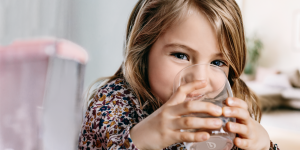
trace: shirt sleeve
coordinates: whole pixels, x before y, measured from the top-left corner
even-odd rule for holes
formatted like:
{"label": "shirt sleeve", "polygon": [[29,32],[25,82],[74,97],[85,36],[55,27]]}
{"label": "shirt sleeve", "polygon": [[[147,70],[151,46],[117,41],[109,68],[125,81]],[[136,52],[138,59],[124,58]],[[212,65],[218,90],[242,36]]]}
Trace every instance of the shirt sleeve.
{"label": "shirt sleeve", "polygon": [[79,142],[78,149],[82,150],[103,149],[132,149],[137,150],[131,139],[129,131],[136,123],[135,117],[134,108],[129,105],[128,98],[123,98],[108,92],[102,91],[101,94],[95,96],[94,100],[91,103],[86,113],[79,138]]}
{"label": "shirt sleeve", "polygon": [[277,144],[276,144],[271,141],[270,142],[270,146],[269,150],[280,150]]}

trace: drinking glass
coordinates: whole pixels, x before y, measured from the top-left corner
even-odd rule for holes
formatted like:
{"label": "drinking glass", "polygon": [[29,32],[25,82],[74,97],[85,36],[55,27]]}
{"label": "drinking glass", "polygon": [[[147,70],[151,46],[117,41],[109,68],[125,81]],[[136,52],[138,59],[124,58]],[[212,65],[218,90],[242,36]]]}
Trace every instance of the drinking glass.
{"label": "drinking glass", "polygon": [[[196,101],[209,102],[222,107],[226,106],[225,100],[229,97],[233,97],[232,91],[226,75],[222,67],[210,64],[195,64],[187,67],[180,71],[176,76],[174,81],[173,92],[176,92],[179,86],[198,80],[205,80],[207,84],[204,88],[198,89],[187,95],[185,101]],[[223,121],[221,129],[182,129],[181,132],[200,132],[204,131],[209,133],[210,137],[207,141],[201,142],[183,142],[188,150],[230,150],[233,146],[233,139],[235,138],[236,134],[227,131],[225,126],[227,122],[235,122],[237,119],[233,118],[221,116],[218,117],[212,116],[206,113],[194,113],[185,115],[181,117],[188,117],[213,118],[219,118]]]}

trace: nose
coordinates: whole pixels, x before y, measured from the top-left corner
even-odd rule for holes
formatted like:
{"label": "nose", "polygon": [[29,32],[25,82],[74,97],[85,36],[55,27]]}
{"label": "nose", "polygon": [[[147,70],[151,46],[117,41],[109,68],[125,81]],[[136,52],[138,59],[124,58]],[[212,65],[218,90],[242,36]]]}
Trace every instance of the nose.
{"label": "nose", "polygon": [[204,80],[208,81],[209,73],[210,75],[209,65],[197,65],[195,66],[191,69],[187,69],[185,77],[186,82],[185,80],[186,84],[187,83],[197,80]]}
{"label": "nose", "polygon": [[184,84],[189,83],[195,81],[206,81],[207,84],[206,89],[212,90],[216,90],[223,87],[226,79],[226,78],[223,72],[218,68],[214,67],[209,64],[202,64],[200,65],[194,65],[189,67],[191,68],[186,68],[183,72],[182,76],[182,80],[181,83]]}

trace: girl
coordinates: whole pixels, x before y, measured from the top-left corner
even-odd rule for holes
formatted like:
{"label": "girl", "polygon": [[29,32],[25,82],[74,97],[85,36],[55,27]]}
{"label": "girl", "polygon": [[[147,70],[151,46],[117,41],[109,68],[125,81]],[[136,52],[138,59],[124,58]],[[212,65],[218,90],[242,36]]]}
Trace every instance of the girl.
{"label": "girl", "polygon": [[[244,69],[246,56],[244,32],[241,13],[239,8],[234,0],[139,0],[132,12],[128,23],[125,47],[125,58],[120,68],[102,87],[95,90],[91,97],[79,139],[79,150],[98,149],[185,149],[183,142],[201,142],[209,139],[209,134],[205,132],[180,132],[180,129],[218,129],[222,124],[219,118],[179,117],[185,114],[196,113],[207,113],[214,116],[237,117],[237,123],[230,122],[226,124],[226,128],[231,132],[237,133],[233,149],[259,150],[278,149],[270,141],[268,134],[264,128],[259,124],[261,114],[256,97],[239,77]],[[208,83],[199,81],[191,82],[180,87],[174,94],[172,90],[174,78],[177,73],[184,68],[194,64],[213,64],[222,68],[225,72],[231,85],[235,97],[226,99],[227,107],[221,108],[211,103],[195,101],[184,102],[186,95],[197,89],[205,87]]]}

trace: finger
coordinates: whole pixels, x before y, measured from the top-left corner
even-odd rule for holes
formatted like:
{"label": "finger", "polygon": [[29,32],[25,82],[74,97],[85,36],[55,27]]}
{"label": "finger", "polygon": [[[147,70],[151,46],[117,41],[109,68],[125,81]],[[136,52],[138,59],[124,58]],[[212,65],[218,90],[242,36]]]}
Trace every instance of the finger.
{"label": "finger", "polygon": [[183,132],[177,131],[174,137],[175,137],[177,142],[175,143],[182,142],[202,142],[208,140],[210,136],[207,132]]}
{"label": "finger", "polygon": [[182,117],[180,118],[174,119],[172,125],[171,123],[173,129],[175,130],[182,129],[217,129],[221,127],[222,126],[222,122],[221,119],[217,118],[207,118],[189,117]]}
{"label": "finger", "polygon": [[202,81],[194,81],[181,86],[177,89],[177,90],[171,97],[168,101],[167,104],[175,105],[176,104],[184,102],[185,98],[186,100],[186,95],[196,90],[203,88],[207,85],[207,82],[204,80],[200,80]]}
{"label": "finger", "polygon": [[203,95],[204,94],[203,89],[199,89],[201,90],[196,90],[188,94],[187,93],[187,97],[189,97],[194,99],[197,98],[195,99],[200,99]]}
{"label": "finger", "polygon": [[250,145],[250,140],[248,139],[243,139],[239,137],[236,137],[234,140],[234,144],[238,147],[242,149],[248,149]]}
{"label": "finger", "polygon": [[250,116],[248,110],[242,109],[243,108],[233,107],[225,107],[227,106],[223,107],[223,115],[226,117],[232,117],[238,119],[240,123],[245,124],[247,124],[249,122]]}
{"label": "finger", "polygon": [[248,105],[245,101],[238,98],[232,97],[230,97],[226,99],[226,104],[229,106],[242,108],[248,110]]}
{"label": "finger", "polygon": [[222,109],[221,107],[209,102],[193,101],[186,101],[188,102],[180,103],[180,104],[169,107],[170,109],[170,114],[172,114],[178,116],[194,113],[205,113],[209,114],[213,116],[220,116],[222,113]]}
{"label": "finger", "polygon": [[233,122],[228,122],[226,125],[227,130],[230,132],[236,133],[239,134],[240,137],[244,138],[248,138],[249,136],[249,129],[246,125]]}

